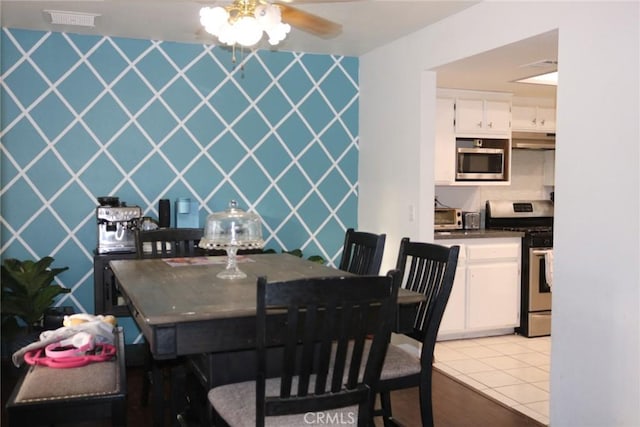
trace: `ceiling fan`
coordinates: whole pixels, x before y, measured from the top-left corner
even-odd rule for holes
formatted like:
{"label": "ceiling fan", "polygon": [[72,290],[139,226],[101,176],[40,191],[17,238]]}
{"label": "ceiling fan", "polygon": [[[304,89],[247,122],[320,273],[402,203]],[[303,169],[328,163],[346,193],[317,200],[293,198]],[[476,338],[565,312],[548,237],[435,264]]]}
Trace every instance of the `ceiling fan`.
{"label": "ceiling fan", "polygon": [[301,30],[322,38],[330,38],[339,34],[342,30],[342,25],[340,24],[310,13],[301,10],[294,7],[289,4],[281,2],[276,2],[277,6],[281,9],[283,21]]}
{"label": "ceiling fan", "polygon": [[322,38],[329,38],[337,36],[342,30],[342,25],[294,7],[287,2],[259,0],[234,0],[224,6],[204,7],[200,10],[200,20],[204,30],[217,37],[220,42],[231,46],[240,45],[246,47],[250,47],[256,44],[262,39],[263,33],[268,34],[270,45],[276,45],[285,38],[292,26],[296,28]]}

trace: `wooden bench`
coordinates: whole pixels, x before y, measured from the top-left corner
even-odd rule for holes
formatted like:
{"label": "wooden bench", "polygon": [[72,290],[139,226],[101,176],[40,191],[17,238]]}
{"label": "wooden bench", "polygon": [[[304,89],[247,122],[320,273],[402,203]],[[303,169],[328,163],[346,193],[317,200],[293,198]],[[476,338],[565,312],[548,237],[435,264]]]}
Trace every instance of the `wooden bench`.
{"label": "wooden bench", "polygon": [[115,335],[117,357],[111,361],[93,363],[77,368],[56,369],[43,366],[27,366],[18,381],[6,405],[10,427],[46,425],[110,418],[113,426],[126,426],[126,369],[124,347],[124,337],[122,328],[117,328]]}

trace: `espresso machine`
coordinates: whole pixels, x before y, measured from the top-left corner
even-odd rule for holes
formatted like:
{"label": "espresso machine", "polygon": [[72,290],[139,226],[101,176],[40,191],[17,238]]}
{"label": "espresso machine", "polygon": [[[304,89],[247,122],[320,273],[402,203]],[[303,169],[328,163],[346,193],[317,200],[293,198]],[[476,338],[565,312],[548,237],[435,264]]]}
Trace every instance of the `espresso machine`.
{"label": "espresso machine", "polygon": [[101,205],[96,208],[97,228],[97,250],[98,254],[136,252],[135,232],[142,217],[142,209],[138,206],[127,206],[123,203],[120,203],[118,197],[101,197],[97,199]]}

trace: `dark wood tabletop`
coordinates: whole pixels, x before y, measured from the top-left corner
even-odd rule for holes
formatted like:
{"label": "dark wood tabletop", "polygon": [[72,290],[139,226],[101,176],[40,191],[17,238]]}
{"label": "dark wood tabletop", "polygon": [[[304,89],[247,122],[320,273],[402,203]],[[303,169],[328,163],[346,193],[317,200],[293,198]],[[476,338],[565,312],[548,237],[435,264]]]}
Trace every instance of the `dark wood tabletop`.
{"label": "dark wood tabletop", "polygon": [[[288,254],[259,254],[238,257],[238,267],[248,275],[243,279],[220,279],[215,276],[226,267],[226,257],[204,257],[171,259],[119,260],[109,262],[125,299],[134,319],[149,343],[154,357],[161,359],[172,358],[183,355],[220,351],[238,350],[252,347],[255,334],[256,286],[258,276],[266,276],[269,281],[278,281],[312,277],[349,275],[349,273]],[[403,316],[403,310],[399,310],[399,318],[405,317],[409,320],[424,297],[420,294],[401,289],[398,298],[399,307],[410,309]],[[398,329],[407,328],[411,322],[400,320]]]}

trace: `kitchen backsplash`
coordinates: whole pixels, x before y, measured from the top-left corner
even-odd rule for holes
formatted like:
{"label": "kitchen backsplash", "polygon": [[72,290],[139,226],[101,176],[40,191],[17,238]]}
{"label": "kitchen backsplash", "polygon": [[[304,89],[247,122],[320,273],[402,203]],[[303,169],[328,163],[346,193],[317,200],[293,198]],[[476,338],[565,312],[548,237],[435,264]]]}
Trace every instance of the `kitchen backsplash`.
{"label": "kitchen backsplash", "polygon": [[485,200],[545,199],[549,199],[553,187],[545,186],[543,181],[544,159],[544,151],[538,150],[512,150],[512,161],[511,184],[507,186],[471,186],[467,187],[437,186],[435,190],[435,195],[442,204],[452,207],[461,208],[465,211],[481,211],[481,224],[484,225]]}

